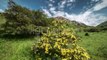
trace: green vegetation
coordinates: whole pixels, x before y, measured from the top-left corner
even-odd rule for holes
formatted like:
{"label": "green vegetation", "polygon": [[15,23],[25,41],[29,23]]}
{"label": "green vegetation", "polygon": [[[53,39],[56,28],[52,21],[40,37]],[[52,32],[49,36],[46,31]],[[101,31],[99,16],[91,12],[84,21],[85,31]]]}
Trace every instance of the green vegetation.
{"label": "green vegetation", "polygon": [[44,27],[49,26],[51,25],[49,25],[52,19],[51,18],[49,19],[48,20],[47,16],[40,11],[33,11],[19,5],[18,5],[14,2],[10,0],[9,0],[8,4],[8,8],[9,9],[5,10],[5,14],[4,12],[3,15],[6,19],[6,22],[0,27],[3,29],[0,29],[2,31],[2,35],[4,36],[7,35],[12,35],[19,36],[17,35],[23,36],[24,35],[31,36],[35,36],[38,31],[37,32],[38,27],[42,26],[42,27],[46,26]]}
{"label": "green vegetation", "polygon": [[79,32],[78,34],[81,38],[81,39],[78,43],[78,44],[86,49],[90,55],[92,59],[93,60],[107,60],[107,31],[102,31],[100,32],[93,32],[89,33],[88,32],[89,36],[85,36],[85,32]]}
{"label": "green vegetation", "polygon": [[97,28],[99,28],[101,30],[107,30],[107,21],[106,21],[102,23],[97,26]]}
{"label": "green vegetation", "polygon": [[[78,60],[90,60],[88,59],[95,60],[107,60],[107,36],[107,31],[105,28],[107,27],[105,22],[101,24],[96,27],[87,26],[84,24],[73,21],[70,21],[66,19],[61,17],[53,18],[47,18],[47,16],[40,11],[33,11],[21,6],[16,4],[16,3],[11,0],[9,0],[9,9],[6,10],[5,13],[1,13],[0,16],[0,60],[42,60],[40,59],[48,60],[46,59],[50,60],[55,58],[57,60]],[[103,26],[104,28],[101,27]],[[47,57],[49,58],[46,58]]]}
{"label": "green vegetation", "polygon": [[[37,42],[34,40],[39,40],[39,37],[34,37],[37,39],[28,38],[30,39],[16,39],[18,38],[14,39],[6,39],[0,38],[0,60],[34,60],[32,59],[36,60],[32,57],[31,50],[31,46],[35,43]],[[87,51],[90,55],[92,60],[105,60],[107,59],[106,55],[107,57],[107,36],[106,38],[107,34],[107,31],[103,32],[93,32],[88,34],[91,36],[85,36],[85,32],[81,32],[77,34],[81,37],[81,40],[79,40],[78,45],[79,45],[86,49]]]}
{"label": "green vegetation", "polygon": [[5,23],[5,19],[3,15],[1,13],[0,16],[0,25],[4,24]]}
{"label": "green vegetation", "polygon": [[25,39],[27,38],[19,39],[15,38],[17,39],[10,39],[0,38],[0,60],[33,60],[33,56],[31,51],[31,47],[34,43],[37,39],[38,40],[37,36],[36,38],[31,38],[27,39],[29,38]]}

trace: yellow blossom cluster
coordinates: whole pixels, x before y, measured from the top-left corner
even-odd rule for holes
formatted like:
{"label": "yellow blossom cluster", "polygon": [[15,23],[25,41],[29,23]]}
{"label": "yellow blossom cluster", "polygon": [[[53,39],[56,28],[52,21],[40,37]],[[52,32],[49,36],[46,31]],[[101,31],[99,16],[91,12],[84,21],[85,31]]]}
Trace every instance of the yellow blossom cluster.
{"label": "yellow blossom cluster", "polygon": [[[40,41],[38,41],[38,43],[34,45],[34,49],[35,55],[38,55],[40,59],[44,60],[48,60],[46,59],[50,58],[50,60],[53,60],[51,59],[56,58],[56,60],[89,60],[90,58],[88,54],[84,48],[83,50],[83,48],[78,46],[76,43],[77,39],[75,35],[72,33],[74,32],[69,29],[61,29],[63,30],[58,29],[57,30],[53,30],[53,31],[48,30],[47,33],[44,33],[43,36],[42,36]],[[54,21],[56,22],[52,22],[54,23],[58,22],[59,24],[59,21]],[[60,23],[62,23],[61,21]]]}

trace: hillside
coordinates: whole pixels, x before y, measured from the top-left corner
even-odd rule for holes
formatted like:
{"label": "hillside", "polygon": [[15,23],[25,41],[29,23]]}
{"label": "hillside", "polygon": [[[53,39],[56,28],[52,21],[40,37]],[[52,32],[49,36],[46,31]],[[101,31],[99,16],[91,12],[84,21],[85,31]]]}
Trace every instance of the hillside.
{"label": "hillside", "polygon": [[78,32],[86,30],[89,28],[93,27],[92,26],[88,26],[83,23],[78,22],[73,20],[72,21],[66,18],[62,17],[58,16],[60,17],[55,17],[55,20],[63,20],[67,21],[68,26],[69,28],[73,28],[74,30]]}
{"label": "hillside", "polygon": [[75,21],[72,20],[72,21],[66,18],[62,17],[58,16],[60,17],[55,17],[55,19],[60,20],[65,20],[71,25],[74,27],[87,27],[87,25],[86,25],[83,23],[82,23]]}
{"label": "hillside", "polygon": [[97,26],[97,28],[101,29],[102,30],[107,30],[107,21],[106,21],[102,23]]}
{"label": "hillside", "polygon": [[98,25],[99,27],[103,27],[107,26],[107,21],[104,22]]}

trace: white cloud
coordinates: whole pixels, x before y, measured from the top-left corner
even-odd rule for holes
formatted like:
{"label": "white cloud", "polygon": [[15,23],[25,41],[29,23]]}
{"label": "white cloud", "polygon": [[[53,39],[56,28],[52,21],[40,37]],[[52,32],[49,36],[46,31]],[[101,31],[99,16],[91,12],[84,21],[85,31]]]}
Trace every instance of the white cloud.
{"label": "white cloud", "polygon": [[57,11],[56,14],[53,15],[53,17],[61,16],[64,17],[65,16],[65,12],[61,11]]}
{"label": "white cloud", "polygon": [[70,4],[67,4],[67,6],[71,6],[73,4],[68,3]]}
{"label": "white cloud", "polygon": [[75,0],[68,0],[68,2],[75,2]]}
{"label": "white cloud", "polygon": [[55,7],[51,7],[49,10],[51,13],[55,15],[57,12],[55,10],[56,8]]}
{"label": "white cloud", "polygon": [[51,7],[50,10],[51,11],[55,10],[56,8],[55,7]]}
{"label": "white cloud", "polygon": [[65,6],[65,4],[68,2],[66,0],[62,0],[62,1],[58,3],[58,6],[60,10],[63,10]]}
{"label": "white cloud", "polygon": [[107,0],[102,0],[102,2],[98,4],[97,4],[93,7],[93,11],[97,11],[102,9],[106,7],[107,7]]}
{"label": "white cloud", "polygon": [[58,8],[61,10],[63,10],[66,5],[64,4],[67,4],[67,6],[71,6],[74,1],[75,3],[75,0],[62,0],[62,1],[58,3]]}
{"label": "white cloud", "polygon": [[95,14],[90,11],[88,11],[82,14],[77,15],[73,14],[70,14],[66,13],[65,17],[70,20],[74,20],[85,24],[91,26],[95,26],[103,22],[107,19],[107,17],[99,14]]}
{"label": "white cloud", "polygon": [[46,15],[47,14],[49,17],[53,17],[52,16],[49,11],[50,10],[44,9],[42,9]]}
{"label": "white cloud", "polygon": [[93,0],[91,1],[97,2],[100,0]]}
{"label": "white cloud", "polygon": [[63,6],[67,3],[65,2],[67,1],[63,0],[61,3],[60,7],[63,8],[66,6]]}
{"label": "white cloud", "polygon": [[52,1],[54,0],[50,0],[48,1]]}
{"label": "white cloud", "polygon": [[4,10],[2,9],[0,9],[0,12],[4,12]]}
{"label": "white cloud", "polygon": [[[50,17],[57,17],[57,16],[61,16],[66,18],[70,20],[74,20],[86,24],[86,25],[95,26],[105,21],[105,20],[107,20],[107,17],[101,14],[94,14],[95,11],[98,11],[104,8],[106,8],[107,7],[107,0],[102,0],[102,2],[97,4],[91,8],[89,9],[87,9],[87,11],[84,12],[81,12],[80,14],[76,15],[76,14],[69,14],[70,13],[64,12],[63,10],[59,10],[59,11],[54,10],[56,9],[56,7],[51,7],[49,10],[43,9],[44,12]],[[61,8],[64,9],[65,5],[67,3],[67,1],[69,1],[69,2],[74,2],[75,0],[64,0],[59,4],[58,8]],[[93,1],[98,1],[98,0],[93,0]],[[49,12],[49,11],[51,11]],[[50,12],[52,12],[50,13]],[[53,13],[51,14],[51,13]],[[52,15],[53,14],[53,15]]]}
{"label": "white cloud", "polygon": [[55,1],[53,0],[49,0],[50,2],[55,3]]}
{"label": "white cloud", "polygon": [[50,3],[48,6],[52,7],[53,5]]}
{"label": "white cloud", "polygon": [[[61,11],[51,11],[55,13],[54,14],[52,17],[54,17],[61,16],[66,18],[72,21],[74,20],[85,24],[91,26],[95,26],[103,22],[107,19],[107,17],[99,14],[95,14],[91,11],[87,11],[84,13],[78,14],[80,15],[73,14],[69,14],[65,12]],[[48,15],[49,16],[50,16],[49,12]]]}

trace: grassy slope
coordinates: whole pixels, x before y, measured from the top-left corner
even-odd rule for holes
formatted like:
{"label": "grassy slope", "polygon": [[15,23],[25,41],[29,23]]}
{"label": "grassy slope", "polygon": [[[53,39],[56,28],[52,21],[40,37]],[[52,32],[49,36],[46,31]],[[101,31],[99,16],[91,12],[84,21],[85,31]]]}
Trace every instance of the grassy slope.
{"label": "grassy slope", "polygon": [[31,47],[38,38],[33,39],[35,38],[29,39],[4,39],[0,38],[0,60],[33,60],[33,57],[31,53]]}
{"label": "grassy slope", "polygon": [[78,44],[86,49],[87,49],[87,50],[92,58],[92,60],[107,60],[107,32],[99,32],[89,33],[90,36],[85,36],[84,34],[86,33],[82,32],[81,33],[77,33],[81,36],[81,39],[78,43]]}
{"label": "grassy slope", "polygon": [[107,27],[107,21],[106,21],[102,23],[97,26],[98,27]]}
{"label": "grassy slope", "polygon": [[[38,40],[38,38],[34,39],[29,39],[31,38],[27,39],[4,39],[0,38],[0,60],[36,60],[34,59],[33,58],[33,57],[31,53],[31,47],[36,40]],[[91,56],[92,58],[92,60],[107,60],[107,56],[106,58],[107,54],[107,32],[92,33],[89,33],[90,36],[84,36],[85,33],[83,32],[79,32],[81,33],[77,33],[82,37],[81,39],[78,43],[78,44],[86,49],[87,49],[87,50]],[[5,22],[4,18],[0,16],[0,24],[4,23]]]}

